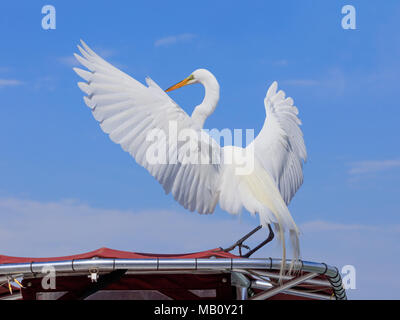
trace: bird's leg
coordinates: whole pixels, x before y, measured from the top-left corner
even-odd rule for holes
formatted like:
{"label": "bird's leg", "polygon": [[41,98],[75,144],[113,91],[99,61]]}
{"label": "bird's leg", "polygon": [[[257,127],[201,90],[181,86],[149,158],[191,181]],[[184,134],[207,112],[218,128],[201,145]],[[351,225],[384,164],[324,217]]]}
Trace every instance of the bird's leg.
{"label": "bird's leg", "polygon": [[269,230],[269,234],[266,240],[265,240],[261,243],[258,245],[253,249],[247,252],[243,257],[248,258],[255,252],[264,246],[268,243],[273,240],[274,236],[274,233],[272,229],[270,223],[268,226]]}
{"label": "bird's leg", "polygon": [[[231,246],[225,249],[222,251],[229,252],[233,250],[237,247],[239,248],[239,252],[240,256],[247,258],[248,258],[255,252],[264,246],[268,243],[273,240],[274,236],[274,233],[272,229],[270,223],[268,226],[269,230],[269,234],[266,240],[265,240],[258,245],[253,249],[250,250],[250,248],[242,243],[256,232],[262,228],[262,226],[261,225],[257,227],[244,236]],[[244,255],[242,255],[242,247],[248,249],[249,251]]]}
{"label": "bird's leg", "polygon": [[231,246],[225,249],[222,251],[229,252],[233,250],[237,247],[239,247],[239,250],[241,256],[241,248],[243,247],[250,250],[251,249],[247,246],[242,243],[256,232],[262,228],[262,226],[260,225],[251,231],[243,237],[236,242]]}

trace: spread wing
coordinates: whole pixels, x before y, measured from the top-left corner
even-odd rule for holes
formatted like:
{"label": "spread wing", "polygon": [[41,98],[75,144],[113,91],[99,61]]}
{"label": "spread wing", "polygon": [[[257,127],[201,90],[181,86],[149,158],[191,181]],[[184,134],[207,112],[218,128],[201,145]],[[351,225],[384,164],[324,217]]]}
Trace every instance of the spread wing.
{"label": "spread wing", "polygon": [[254,151],[257,158],[274,179],[281,193],[283,199],[288,204],[303,182],[303,164],[306,160],[307,155],[302,132],[300,128],[301,122],[298,116],[298,109],[293,104],[293,99],[289,97],[285,99],[285,93],[281,90],[277,91],[277,82],[274,82],[269,88],[264,101],[266,112],[266,119],[263,127],[259,134],[254,141]]}
{"label": "spread wing", "polygon": [[[146,79],[147,87],[108,63],[81,41],[83,47],[77,46],[82,56],[75,54],[76,59],[88,70],[74,68],[75,72],[86,81],[77,83],[81,90],[85,93],[84,100],[105,133],[107,133],[113,142],[120,144],[123,149],[131,154],[139,164],[147,169],[159,182],[163,187],[166,193],[171,193],[177,201],[187,209],[201,213],[212,213],[218,200],[217,186],[219,173],[218,157],[220,153],[220,149],[217,143],[202,130],[196,129],[190,117],[150,78]],[[197,134],[198,138],[193,145],[193,140],[185,139],[191,134]],[[203,160],[196,163],[192,158],[200,156]]]}

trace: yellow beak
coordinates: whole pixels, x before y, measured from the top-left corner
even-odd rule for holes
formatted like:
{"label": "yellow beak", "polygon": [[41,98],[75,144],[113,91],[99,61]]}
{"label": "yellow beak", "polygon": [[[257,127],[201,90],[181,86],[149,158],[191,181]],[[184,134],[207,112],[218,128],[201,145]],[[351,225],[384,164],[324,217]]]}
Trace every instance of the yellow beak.
{"label": "yellow beak", "polygon": [[187,78],[181,81],[165,90],[165,92],[169,92],[175,90],[184,86],[188,84],[189,81],[193,79],[193,76],[192,75]]}

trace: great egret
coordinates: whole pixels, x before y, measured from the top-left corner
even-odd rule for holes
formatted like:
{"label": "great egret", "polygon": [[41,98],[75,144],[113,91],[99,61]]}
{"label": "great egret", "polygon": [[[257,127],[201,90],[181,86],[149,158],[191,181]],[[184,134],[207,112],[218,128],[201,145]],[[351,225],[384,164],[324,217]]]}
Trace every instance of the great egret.
{"label": "great egret", "polygon": [[[166,90],[171,91],[189,84],[200,83],[205,87],[205,97],[201,104],[195,107],[191,117],[182,109],[150,78],[146,78],[147,87],[108,63],[81,41],[83,47],[77,46],[82,55],[74,54],[78,61],[90,71],[74,68],[75,72],[86,81],[77,83],[81,90],[87,94],[84,100],[103,130],[116,143],[129,153],[158,180],[167,194],[171,193],[178,202],[187,209],[203,214],[212,213],[218,202],[222,209],[232,214],[239,214],[243,207],[252,214],[258,213],[261,225],[249,234],[268,226],[272,234],[271,223],[279,233],[283,250],[283,264],[286,260],[285,241],[285,231],[289,230],[293,251],[293,262],[299,258],[299,231],[288,209],[287,205],[303,182],[302,166],[307,157],[297,109],[290,98],[285,98],[285,92],[277,90],[276,81],[269,87],[264,101],[266,113],[266,119],[260,134],[245,148],[230,146],[221,147],[203,131],[204,122],[214,111],[219,100],[219,85],[212,73],[204,69],[197,69],[187,78]],[[174,122],[178,133],[189,129],[201,135],[200,144],[207,146],[200,151],[207,160],[200,163],[188,163],[183,160],[188,149],[194,146],[187,143],[170,144],[169,122]],[[160,149],[165,148],[168,155],[177,160],[167,163],[154,163],[148,160],[147,151],[155,143],[147,138],[154,129],[165,132],[166,136],[158,142]],[[251,149],[254,153],[254,169],[245,174],[237,174],[236,170],[240,165],[235,160],[235,156]],[[211,158],[215,156],[221,160],[216,164]]]}

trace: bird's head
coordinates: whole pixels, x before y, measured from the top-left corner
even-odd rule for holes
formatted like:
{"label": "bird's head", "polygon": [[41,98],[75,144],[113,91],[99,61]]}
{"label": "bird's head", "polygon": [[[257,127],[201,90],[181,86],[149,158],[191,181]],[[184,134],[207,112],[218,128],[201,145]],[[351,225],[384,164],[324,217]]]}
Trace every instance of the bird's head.
{"label": "bird's head", "polygon": [[167,92],[169,92],[190,84],[200,83],[204,84],[206,82],[210,79],[216,80],[212,73],[209,71],[205,69],[197,69],[189,76],[183,80],[165,90]]}

